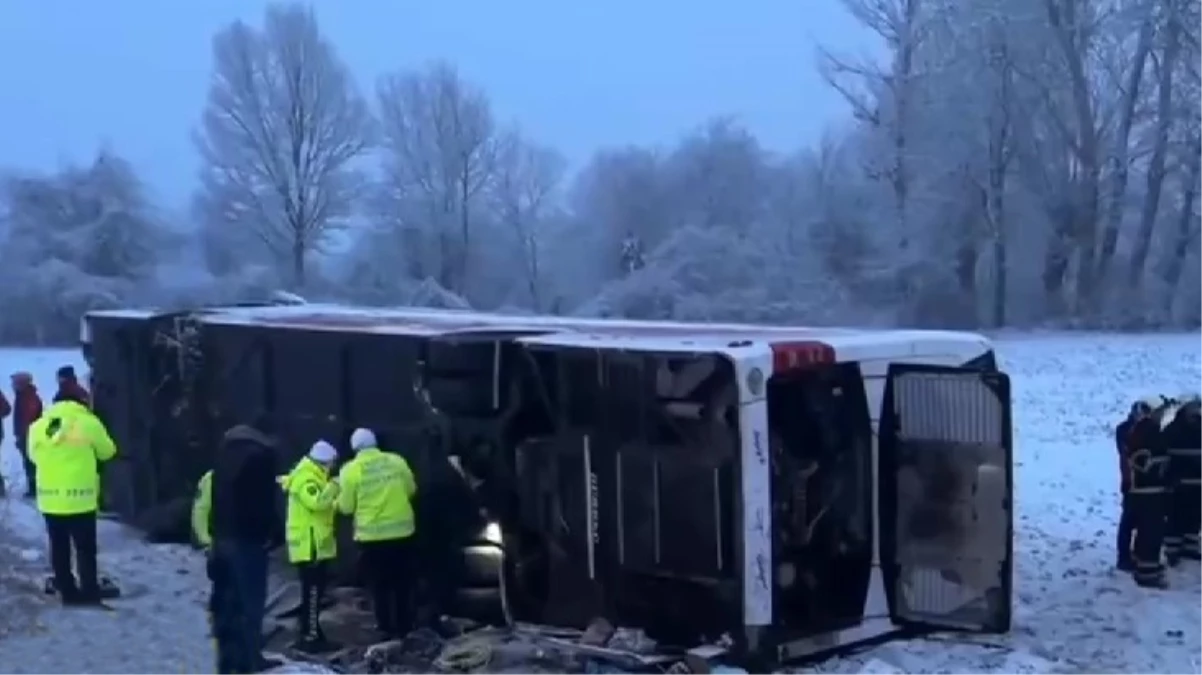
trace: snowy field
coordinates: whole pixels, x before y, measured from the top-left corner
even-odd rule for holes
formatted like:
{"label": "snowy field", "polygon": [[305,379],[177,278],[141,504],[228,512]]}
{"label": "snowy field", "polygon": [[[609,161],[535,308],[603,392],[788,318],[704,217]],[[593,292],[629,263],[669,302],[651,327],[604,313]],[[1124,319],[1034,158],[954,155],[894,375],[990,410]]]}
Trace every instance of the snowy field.
{"label": "snowy field", "polygon": [[[801,672],[877,673],[1038,672],[1201,672],[1202,598],[1197,563],[1171,570],[1169,591],[1139,590],[1127,576],[1114,572],[1113,534],[1118,512],[1116,461],[1110,431],[1137,395],[1197,389],[1202,375],[1202,338],[1197,334],[1138,336],[1042,334],[1011,334],[998,339],[1003,366],[1013,376],[1017,456],[1016,616],[1013,634],[980,638],[944,634],[927,640],[887,644],[855,656],[826,662]],[[0,510],[0,670],[16,673],[211,672],[213,662],[203,609],[204,578],[198,554],[179,546],[149,547],[110,522],[101,526],[101,569],[116,578],[128,596],[115,602],[116,612],[61,609],[39,591],[46,567],[41,521],[30,502],[18,498],[23,488],[19,460],[7,436],[0,456],[10,495]],[[19,370],[30,370],[44,389],[51,389],[55,367],[70,362],[86,373],[75,351],[0,351],[0,376]]]}

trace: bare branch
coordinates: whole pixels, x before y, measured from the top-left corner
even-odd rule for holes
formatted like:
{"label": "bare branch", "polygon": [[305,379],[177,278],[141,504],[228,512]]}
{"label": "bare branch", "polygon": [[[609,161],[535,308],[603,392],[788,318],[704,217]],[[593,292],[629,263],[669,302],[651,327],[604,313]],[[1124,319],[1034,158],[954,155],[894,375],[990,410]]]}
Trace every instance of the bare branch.
{"label": "bare branch", "polygon": [[204,162],[204,199],[211,213],[220,214],[229,227],[249,228],[279,260],[289,260],[295,284],[304,284],[306,254],[320,249],[330,233],[345,226],[363,186],[353,162],[369,147],[371,116],[350,75],[320,31],[313,11],[298,5],[269,6],[261,30],[236,21],[213,38],[214,70],[198,143]]}

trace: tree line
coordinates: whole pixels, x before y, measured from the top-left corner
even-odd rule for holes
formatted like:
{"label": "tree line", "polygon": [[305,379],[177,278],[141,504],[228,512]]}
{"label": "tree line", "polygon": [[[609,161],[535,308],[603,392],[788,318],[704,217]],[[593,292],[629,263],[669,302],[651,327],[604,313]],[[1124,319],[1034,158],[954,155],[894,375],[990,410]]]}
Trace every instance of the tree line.
{"label": "tree line", "polygon": [[365,88],[342,62],[310,7],[288,4],[270,6],[257,26],[236,20],[214,36],[208,99],[193,134],[202,165],[187,223],[179,223],[150,201],[136,169],[110,149],[90,163],[43,175],[11,167],[0,180],[0,262],[12,281],[0,290],[0,341],[42,344],[74,340],[79,315],[88,309],[135,305],[170,307],[252,300],[284,287],[309,297],[378,305],[414,304],[642,318],[969,327],[1044,325],[1143,329],[1199,325],[1202,303],[1199,234],[1200,106],[1199,0],[842,0],[848,11],[885,46],[885,58],[871,60],[820,49],[815,65],[850,107],[850,118],[809,147],[772,152],[735,118],[705,119],[670,145],[602,148],[574,174],[556,150],[494,110],[486,92],[444,61],[398,70]]}

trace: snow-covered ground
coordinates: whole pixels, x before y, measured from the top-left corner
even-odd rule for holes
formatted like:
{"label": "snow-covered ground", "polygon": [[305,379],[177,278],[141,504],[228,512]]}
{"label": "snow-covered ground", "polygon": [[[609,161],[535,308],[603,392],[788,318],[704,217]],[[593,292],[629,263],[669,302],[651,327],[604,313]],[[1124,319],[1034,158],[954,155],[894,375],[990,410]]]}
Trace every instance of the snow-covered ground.
{"label": "snow-covered ground", "polygon": [[[1118,512],[1117,479],[1111,429],[1137,395],[1197,390],[1202,376],[1202,338],[1197,334],[1134,336],[1063,334],[1013,334],[999,338],[1001,359],[1013,378],[1017,456],[1016,618],[1012,635],[983,637],[943,635],[927,640],[887,644],[855,656],[828,661],[803,672],[930,673],[981,672],[1201,672],[1202,608],[1198,564],[1188,564],[1170,572],[1171,589],[1155,592],[1135,587],[1130,578],[1114,571],[1113,534]],[[0,507],[0,667],[14,673],[117,672],[211,672],[213,663],[203,610],[204,578],[198,555],[181,547],[149,547],[110,522],[102,526],[101,567],[126,589],[128,597],[114,602],[115,612],[61,609],[39,591],[46,566],[41,522],[30,502],[21,500],[20,464],[7,438],[0,458],[11,496]],[[0,377],[19,369],[31,371],[44,388],[51,388],[55,367],[70,362],[85,372],[76,353],[69,351],[0,350]]]}

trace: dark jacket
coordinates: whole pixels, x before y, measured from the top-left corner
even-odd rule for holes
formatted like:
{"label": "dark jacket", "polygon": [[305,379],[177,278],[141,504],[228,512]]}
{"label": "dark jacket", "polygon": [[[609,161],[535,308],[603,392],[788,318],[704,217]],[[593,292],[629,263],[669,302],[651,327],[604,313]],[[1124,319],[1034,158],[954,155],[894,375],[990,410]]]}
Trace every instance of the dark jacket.
{"label": "dark jacket", "polygon": [[1175,485],[1189,485],[1198,486],[1202,481],[1202,436],[1200,436],[1200,421],[1197,406],[1186,406],[1177,412],[1176,418],[1164,429],[1163,434],[1170,458],[1170,470],[1171,482]]}
{"label": "dark jacket", "polygon": [[[2,391],[0,391],[0,439],[3,439],[4,435],[4,431],[3,420],[11,413],[11,407],[7,399],[4,395]],[[14,430],[16,426],[16,422],[14,420]]]}
{"label": "dark jacket", "polygon": [[76,380],[69,379],[60,381],[58,390],[53,399],[54,402],[59,402],[65,400],[73,400],[90,407],[91,401],[89,392]]}
{"label": "dark jacket", "polygon": [[1131,477],[1129,437],[1133,424],[1132,418],[1128,418],[1116,426],[1114,435],[1119,459],[1120,477],[1120,490],[1125,495],[1129,489]]}
{"label": "dark jacket", "polygon": [[1155,417],[1149,417],[1136,421],[1128,437],[1128,442],[1131,473],[1130,494],[1164,493],[1167,488],[1169,479],[1168,468],[1169,456],[1163,433],[1160,427],[1160,421]]}
{"label": "dark jacket", "polygon": [[25,439],[30,425],[40,417],[43,411],[43,404],[35,386],[29,385],[16,391],[14,398],[13,429],[14,436],[21,442]]}
{"label": "dark jacket", "polygon": [[210,514],[210,533],[215,542],[222,539],[235,540],[268,546],[281,544],[284,530],[280,510],[280,492],[276,479],[276,454],[273,441],[259,430],[246,425],[237,425],[227,431],[215,455],[212,473],[212,504]]}

